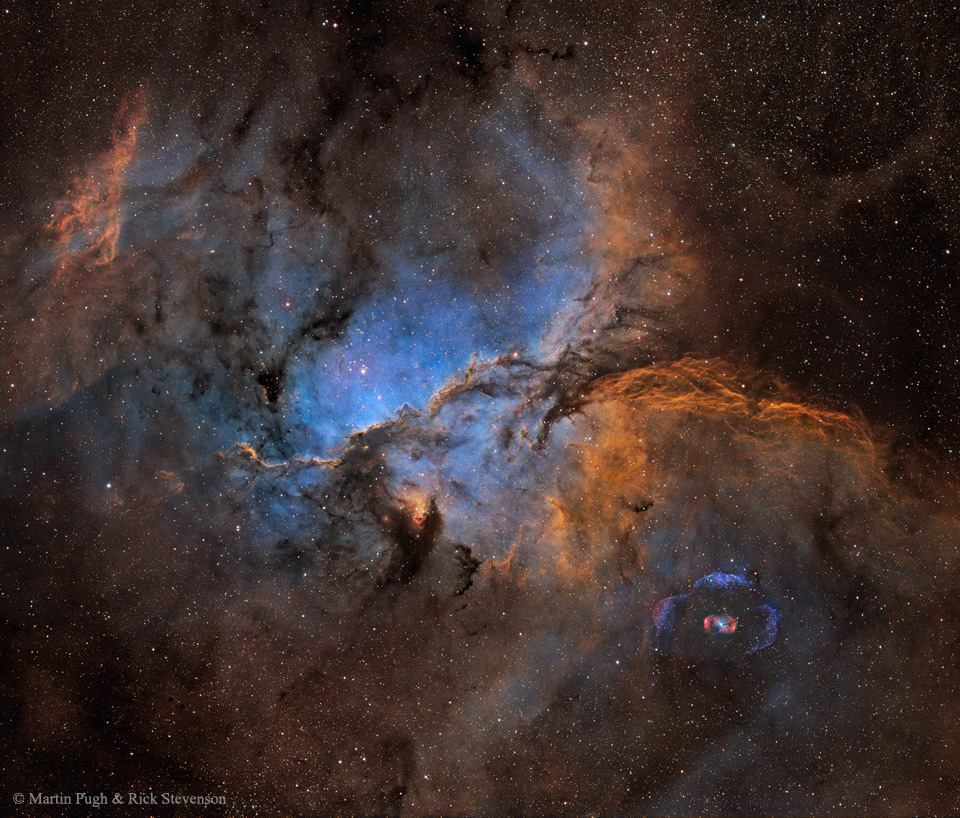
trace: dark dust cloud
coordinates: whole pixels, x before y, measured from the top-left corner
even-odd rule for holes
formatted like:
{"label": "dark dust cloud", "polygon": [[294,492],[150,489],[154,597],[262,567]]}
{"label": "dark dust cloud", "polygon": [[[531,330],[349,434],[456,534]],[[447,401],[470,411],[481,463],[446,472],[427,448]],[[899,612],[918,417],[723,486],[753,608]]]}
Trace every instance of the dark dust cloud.
{"label": "dark dust cloud", "polygon": [[0,803],[6,815],[15,793],[166,792],[227,797],[203,814],[955,814],[960,808],[960,483],[960,283],[960,43],[957,10],[939,3],[785,2],[347,2],[9,2],[0,7],[0,474]]}

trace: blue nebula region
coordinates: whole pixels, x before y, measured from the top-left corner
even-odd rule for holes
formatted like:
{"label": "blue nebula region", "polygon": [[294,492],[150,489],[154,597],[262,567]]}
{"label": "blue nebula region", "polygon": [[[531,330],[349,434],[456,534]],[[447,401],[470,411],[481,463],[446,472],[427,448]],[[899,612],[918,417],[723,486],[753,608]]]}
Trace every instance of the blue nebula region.
{"label": "blue nebula region", "polygon": [[713,660],[735,662],[772,644],[776,638],[780,613],[765,597],[756,582],[736,574],[713,573],[698,580],[688,593],[671,596],[658,602],[653,611],[658,648],[662,653],[692,661]]}

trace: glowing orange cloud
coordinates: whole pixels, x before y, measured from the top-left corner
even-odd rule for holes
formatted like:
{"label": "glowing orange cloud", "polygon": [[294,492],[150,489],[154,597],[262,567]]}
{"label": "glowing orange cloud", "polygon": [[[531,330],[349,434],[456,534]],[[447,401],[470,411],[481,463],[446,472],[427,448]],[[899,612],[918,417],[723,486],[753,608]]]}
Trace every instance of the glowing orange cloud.
{"label": "glowing orange cloud", "polygon": [[127,172],[136,152],[139,128],[146,122],[147,116],[143,92],[139,91],[123,103],[116,118],[111,149],[84,174],[73,181],[70,195],[56,204],[55,215],[47,227],[55,234],[59,252],[59,259],[56,276],[58,282],[85,269],[109,265],[115,260],[122,221],[121,207]]}
{"label": "glowing orange cloud", "polygon": [[129,175],[147,119],[146,97],[142,89],[126,98],[114,120],[109,149],[88,162],[85,169],[72,180],[64,197],[52,204],[52,217],[44,224],[40,248],[50,262],[49,275],[29,296],[33,302],[26,312],[17,357],[9,367],[11,382],[16,383],[19,401],[43,400],[57,403],[80,386],[91,382],[117,359],[132,342],[130,311],[138,309],[143,299],[143,287],[150,274],[150,266],[142,263],[142,254],[124,253],[120,244],[122,228],[127,221]]}
{"label": "glowing orange cloud", "polygon": [[[889,480],[898,458],[891,439],[857,413],[805,400],[776,378],[720,360],[688,359],[599,378],[583,391],[576,405],[571,407],[562,464],[545,498],[552,518],[541,535],[544,557],[571,586],[593,588],[600,577],[621,576],[625,582],[640,581],[650,560],[650,532],[673,531],[669,546],[659,539],[655,550],[675,549],[674,559],[694,562],[697,550],[712,549],[724,558],[722,538],[715,541],[711,527],[716,519],[732,521],[756,527],[761,518],[771,541],[799,507],[811,515],[855,519],[863,538],[846,558],[861,560],[871,547],[862,543],[906,541],[915,536],[892,523],[908,504]],[[951,475],[941,472],[941,497],[924,499],[934,520],[941,520],[937,505],[956,503],[957,489]],[[767,556],[762,538],[750,543],[752,564],[760,565]],[[798,521],[783,537],[797,537],[802,525]],[[902,550],[915,553],[916,544]]]}

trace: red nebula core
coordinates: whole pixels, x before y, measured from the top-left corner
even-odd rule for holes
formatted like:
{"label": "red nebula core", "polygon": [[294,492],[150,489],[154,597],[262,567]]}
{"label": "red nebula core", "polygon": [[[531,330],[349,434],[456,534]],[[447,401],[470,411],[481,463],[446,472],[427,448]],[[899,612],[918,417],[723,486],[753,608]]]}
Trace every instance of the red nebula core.
{"label": "red nebula core", "polygon": [[727,615],[711,615],[704,618],[703,623],[704,630],[711,633],[724,634],[731,634],[736,631],[737,623],[737,618]]}

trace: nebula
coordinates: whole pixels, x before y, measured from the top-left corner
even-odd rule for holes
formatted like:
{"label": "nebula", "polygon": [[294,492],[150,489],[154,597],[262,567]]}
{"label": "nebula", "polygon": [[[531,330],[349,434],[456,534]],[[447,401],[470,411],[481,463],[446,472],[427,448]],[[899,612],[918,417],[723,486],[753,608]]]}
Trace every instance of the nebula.
{"label": "nebula", "polygon": [[[0,573],[0,805],[29,793],[175,793],[206,798],[205,815],[955,814],[960,808],[960,652],[959,307],[954,293],[960,256],[957,48],[948,9],[842,2],[830,8],[738,2],[581,4],[262,1],[157,9],[78,0],[70,5],[2,10],[0,169],[0,505],[5,533]],[[138,804],[101,806],[97,815],[167,814]]]}
{"label": "nebula", "polygon": [[779,614],[774,607],[761,603],[758,589],[746,578],[731,574],[715,573],[697,580],[689,593],[667,597],[656,604],[653,615],[660,650],[694,660],[711,658],[732,661],[771,645],[776,637]]}

